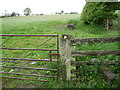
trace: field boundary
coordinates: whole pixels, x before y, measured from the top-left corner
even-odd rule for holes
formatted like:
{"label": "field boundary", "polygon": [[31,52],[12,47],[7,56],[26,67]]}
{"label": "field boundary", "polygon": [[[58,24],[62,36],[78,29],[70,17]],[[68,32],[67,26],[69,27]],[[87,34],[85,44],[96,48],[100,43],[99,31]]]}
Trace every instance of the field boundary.
{"label": "field boundary", "polygon": [[[90,62],[86,61],[88,62],[82,61],[76,61],[75,57],[91,56],[97,56],[114,55],[118,55],[116,56],[120,55],[120,51],[119,49],[113,50],[100,50],[84,51],[77,51],[76,49],[76,45],[94,44],[99,43],[111,43],[120,42],[120,37],[108,37],[92,38],[77,38],[77,39],[73,36],[68,34],[64,34],[60,40],[60,56],[62,63],[63,70],[62,70],[63,72],[62,73],[63,79],[68,80],[77,80],[77,76],[76,72],[81,72],[75,67],[80,66],[83,64],[90,65],[95,65],[97,63],[102,66],[105,65],[117,65],[118,63],[118,61],[114,60],[105,62],[97,61],[98,62],[94,61]],[[103,72],[103,73],[107,78],[109,84],[111,84],[111,83],[115,78],[116,77],[114,73],[107,68],[100,68]]]}

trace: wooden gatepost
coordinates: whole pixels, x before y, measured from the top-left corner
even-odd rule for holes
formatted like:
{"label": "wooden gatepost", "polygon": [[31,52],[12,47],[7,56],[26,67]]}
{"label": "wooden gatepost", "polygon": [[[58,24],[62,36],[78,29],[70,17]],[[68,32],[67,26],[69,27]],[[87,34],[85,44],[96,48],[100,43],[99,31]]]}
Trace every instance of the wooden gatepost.
{"label": "wooden gatepost", "polygon": [[64,80],[71,80],[71,76],[75,76],[71,74],[71,70],[74,69],[76,69],[76,67],[72,67],[71,65],[71,61],[75,61],[75,58],[72,57],[72,52],[76,50],[76,48],[77,47],[73,46],[70,45],[71,39],[74,39],[75,37],[71,35],[67,34],[62,35],[62,38],[60,40],[60,55],[62,66],[61,65],[62,73],[61,75]]}

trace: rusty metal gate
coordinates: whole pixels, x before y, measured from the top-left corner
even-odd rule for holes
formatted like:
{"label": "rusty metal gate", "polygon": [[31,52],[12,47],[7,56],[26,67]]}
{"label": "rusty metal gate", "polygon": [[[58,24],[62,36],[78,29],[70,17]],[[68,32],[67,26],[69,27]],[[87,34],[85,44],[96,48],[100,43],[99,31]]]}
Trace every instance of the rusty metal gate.
{"label": "rusty metal gate", "polygon": [[[59,39],[58,35],[0,35],[1,36],[3,41],[2,42],[0,46],[3,46],[0,49],[4,50],[3,51],[2,55],[0,59],[2,60],[0,64],[1,64],[0,67],[2,67],[2,70],[1,68],[0,72],[2,75],[0,77],[5,78],[16,79],[25,80],[42,81],[48,81],[52,80],[49,78],[57,78],[59,69]],[[39,39],[41,43],[41,44],[34,48],[19,48],[13,47],[17,45],[17,44],[21,47],[23,45],[24,47],[24,43],[28,42],[27,41],[21,42],[24,40],[25,40],[29,38],[30,39],[31,36],[32,38],[33,39],[36,37],[38,38],[34,40],[30,40],[31,41],[33,41],[33,47],[35,42],[36,44]],[[39,56],[33,56],[37,58],[34,58],[33,60],[31,53],[35,52],[36,51],[42,51],[41,57],[43,58],[46,51],[46,55],[49,55],[44,57],[48,57],[48,59],[39,59],[40,54],[38,52],[37,55]],[[51,63],[51,66],[55,66],[57,68],[48,68],[44,67],[49,61],[49,64],[48,65]],[[48,48],[39,48],[44,45],[53,38],[55,38],[56,39],[52,41],[45,46]],[[15,44],[7,47],[4,46],[4,44],[8,42],[9,40],[9,44],[11,43],[15,43]],[[20,55],[25,52],[26,51],[27,53],[28,54],[23,57],[22,58],[18,55],[20,54]],[[56,47],[54,49],[52,46],[52,49],[48,47],[47,46],[51,43]],[[14,51],[13,53],[17,54],[12,56],[11,55],[12,51]],[[21,38],[17,43],[14,42],[18,40],[18,38]],[[20,58],[16,58],[13,56],[15,56],[20,57]],[[11,38],[15,38],[14,39],[12,42]],[[27,43],[27,46],[29,46],[29,43]],[[28,56],[30,56],[29,58],[25,58]],[[21,53],[18,52],[21,51],[23,52]],[[24,77],[25,75],[25,78],[20,78],[23,77]],[[36,62],[38,62],[37,64],[36,66]],[[25,38],[22,38],[23,36]],[[53,72],[53,74],[50,73]],[[40,38],[43,37],[42,39]],[[54,42],[55,44],[52,43]],[[57,64],[52,64],[55,63]],[[23,71],[26,70],[28,71]],[[5,55],[4,53],[5,51]],[[54,56],[54,60],[53,58]],[[50,66],[46,66],[48,67]],[[42,72],[42,76],[41,74]],[[6,51],[7,50],[9,51]],[[32,63],[29,63],[30,62]],[[44,63],[41,63],[42,62]]]}

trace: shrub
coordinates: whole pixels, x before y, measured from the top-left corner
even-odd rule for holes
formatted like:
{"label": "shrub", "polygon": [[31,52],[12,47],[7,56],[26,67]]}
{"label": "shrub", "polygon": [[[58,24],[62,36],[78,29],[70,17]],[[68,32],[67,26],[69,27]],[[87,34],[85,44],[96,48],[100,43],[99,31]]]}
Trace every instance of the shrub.
{"label": "shrub", "polygon": [[112,19],[117,18],[117,14],[115,14],[115,11],[119,9],[120,9],[119,4],[120,6],[120,3],[110,2],[88,2],[85,6],[83,10],[80,18],[82,23],[87,24],[102,24],[104,20],[104,19],[109,18],[107,19]]}
{"label": "shrub", "polygon": [[0,16],[0,18],[5,18],[9,16],[7,16]]}

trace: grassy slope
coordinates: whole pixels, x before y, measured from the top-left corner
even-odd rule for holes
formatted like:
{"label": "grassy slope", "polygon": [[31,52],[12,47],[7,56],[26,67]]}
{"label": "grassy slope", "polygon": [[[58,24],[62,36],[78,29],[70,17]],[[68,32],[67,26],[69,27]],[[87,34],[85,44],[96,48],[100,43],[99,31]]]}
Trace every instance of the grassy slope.
{"label": "grassy slope", "polygon": [[102,29],[99,28],[101,27],[97,27],[97,28],[89,26],[90,27],[82,26],[78,28],[80,29],[78,29],[73,32],[70,30],[64,30],[64,26],[70,19],[75,20],[76,18],[79,23],[79,15],[46,15],[42,16],[33,16],[19,17],[3,18],[2,21],[2,34],[61,34],[59,35],[67,33],[70,34],[75,35],[77,37],[96,37],[107,36],[105,35],[110,36],[114,36],[118,34],[114,31],[109,31],[107,32]]}
{"label": "grassy slope", "polygon": [[[80,25],[79,22],[79,15],[44,15],[42,16],[34,16],[16,17],[6,18],[2,19],[2,34],[59,34],[60,36],[63,34],[69,34],[74,35],[74,36],[79,38],[88,37],[99,37],[116,36],[118,35],[118,31],[117,30],[113,30],[107,31],[103,30],[100,26],[90,26]],[[3,82],[4,85],[5,83],[7,84],[2,86],[7,87],[16,87],[16,85],[19,87],[39,87],[37,88],[44,87],[51,87],[51,86],[56,88],[56,87],[60,88],[61,87],[105,87],[101,84],[96,85],[96,79],[91,80],[89,81],[94,83],[92,84],[88,82],[87,83],[76,83],[76,85],[71,84],[60,81],[62,82],[59,82],[53,81],[47,84],[47,83],[27,81],[12,80],[8,79],[4,79]],[[38,38],[22,38],[22,37],[18,39],[15,38],[11,38],[10,41],[9,41],[2,46],[5,47],[11,47],[22,48],[20,47],[29,48],[36,48],[37,45],[45,40],[46,40],[46,38],[42,38],[42,40]],[[99,44],[97,46],[95,45],[85,46],[81,46],[77,49],[82,50],[92,50],[111,49],[118,49],[117,44],[107,44],[103,45]],[[14,49],[11,53],[11,51],[3,51],[3,56],[6,57],[11,57],[22,58],[26,56],[26,53],[29,53],[29,51],[14,51]],[[35,59],[48,58],[48,52],[35,52],[26,57],[27,58],[33,58]],[[76,23],[77,29],[73,31],[71,30],[64,30],[64,25],[69,22]],[[55,40],[54,38],[53,40],[45,44],[42,48],[56,48],[56,46],[54,46]],[[44,61],[43,63],[37,63],[37,65],[32,66],[34,67],[39,67],[43,65],[44,65]],[[114,57],[102,57],[99,59],[105,59],[107,58],[112,59],[110,58],[117,59]],[[29,73],[33,71],[25,71],[21,70],[22,73]],[[56,68],[56,64],[55,64],[51,66],[49,67]],[[19,64],[14,64],[12,63],[6,65],[18,65],[19,67]],[[49,76],[49,72],[45,73],[43,72],[44,74],[48,74]],[[30,66],[29,62],[26,66]],[[5,70],[9,71],[12,69],[7,69]],[[21,62],[20,64],[24,64],[24,62]],[[3,42],[5,39],[7,38],[3,38]],[[78,60],[82,60],[79,57]],[[101,83],[104,83],[104,81],[101,81]],[[87,84],[91,84],[87,86],[86,86]],[[85,59],[83,58],[82,58],[83,61]],[[40,75],[42,72],[39,72]],[[86,59],[90,59],[89,57]],[[17,63],[19,63],[20,62],[18,61]],[[11,82],[11,84],[8,83]],[[15,83],[17,84],[14,84]],[[59,84],[60,83],[62,84]]]}

